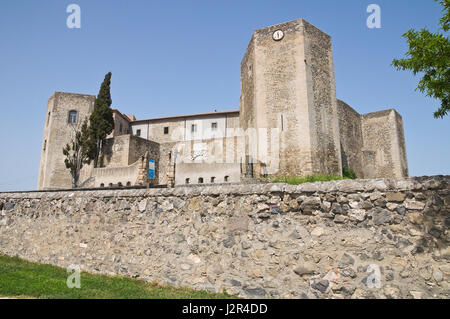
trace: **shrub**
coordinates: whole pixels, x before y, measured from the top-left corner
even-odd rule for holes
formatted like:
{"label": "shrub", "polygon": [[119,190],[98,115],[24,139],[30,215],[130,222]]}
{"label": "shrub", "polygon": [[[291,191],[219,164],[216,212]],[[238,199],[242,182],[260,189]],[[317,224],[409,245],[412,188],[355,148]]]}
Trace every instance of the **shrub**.
{"label": "shrub", "polygon": [[349,168],[343,168],[343,177],[346,179],[356,179],[356,176],[354,172]]}

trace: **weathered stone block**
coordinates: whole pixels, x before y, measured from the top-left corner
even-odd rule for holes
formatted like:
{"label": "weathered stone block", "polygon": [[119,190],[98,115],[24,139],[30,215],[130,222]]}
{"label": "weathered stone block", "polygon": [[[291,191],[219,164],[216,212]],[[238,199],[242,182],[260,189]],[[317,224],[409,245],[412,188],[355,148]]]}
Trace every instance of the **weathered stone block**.
{"label": "weathered stone block", "polygon": [[398,192],[392,193],[391,192],[386,194],[386,200],[389,202],[403,202],[405,198],[405,195],[402,193]]}

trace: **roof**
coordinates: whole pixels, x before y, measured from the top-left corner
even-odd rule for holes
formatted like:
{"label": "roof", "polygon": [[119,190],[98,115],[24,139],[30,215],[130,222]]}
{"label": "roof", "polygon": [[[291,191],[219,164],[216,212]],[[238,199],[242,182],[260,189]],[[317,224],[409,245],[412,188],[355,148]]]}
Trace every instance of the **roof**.
{"label": "roof", "polygon": [[131,123],[147,122],[154,121],[167,120],[178,119],[196,117],[208,116],[219,115],[233,114],[237,114],[241,111],[237,110],[230,110],[228,111],[222,111],[212,112],[202,113],[192,114],[182,115],[163,117],[155,118],[143,119],[141,120],[131,121]]}
{"label": "roof", "polygon": [[113,109],[113,112],[116,112],[118,114],[124,119],[129,122],[133,121],[131,120],[129,116],[122,113],[118,110],[117,109]]}

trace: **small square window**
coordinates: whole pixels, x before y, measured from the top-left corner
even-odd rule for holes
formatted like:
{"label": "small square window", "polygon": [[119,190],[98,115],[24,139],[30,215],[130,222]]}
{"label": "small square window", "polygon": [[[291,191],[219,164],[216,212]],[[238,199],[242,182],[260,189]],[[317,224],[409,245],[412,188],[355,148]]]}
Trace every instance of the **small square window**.
{"label": "small square window", "polygon": [[211,129],[214,131],[216,131],[218,126],[217,123],[218,122],[215,122],[211,123]]}
{"label": "small square window", "polygon": [[168,134],[169,132],[169,127],[164,127],[164,134]]}
{"label": "small square window", "polygon": [[69,112],[69,116],[68,121],[69,124],[75,124],[77,121],[77,111],[73,110]]}

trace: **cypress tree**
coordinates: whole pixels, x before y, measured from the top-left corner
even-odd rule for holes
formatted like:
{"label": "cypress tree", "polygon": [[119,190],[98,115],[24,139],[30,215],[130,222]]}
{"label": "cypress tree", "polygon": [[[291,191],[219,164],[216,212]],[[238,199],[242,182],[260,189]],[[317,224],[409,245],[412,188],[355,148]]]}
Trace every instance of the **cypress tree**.
{"label": "cypress tree", "polygon": [[111,71],[106,76],[100,88],[99,93],[95,102],[93,112],[90,117],[90,133],[92,141],[92,148],[90,153],[94,162],[94,167],[101,167],[102,163],[102,148],[107,135],[108,135],[113,131],[114,127],[113,111],[110,107],[112,102],[110,91],[111,77]]}

